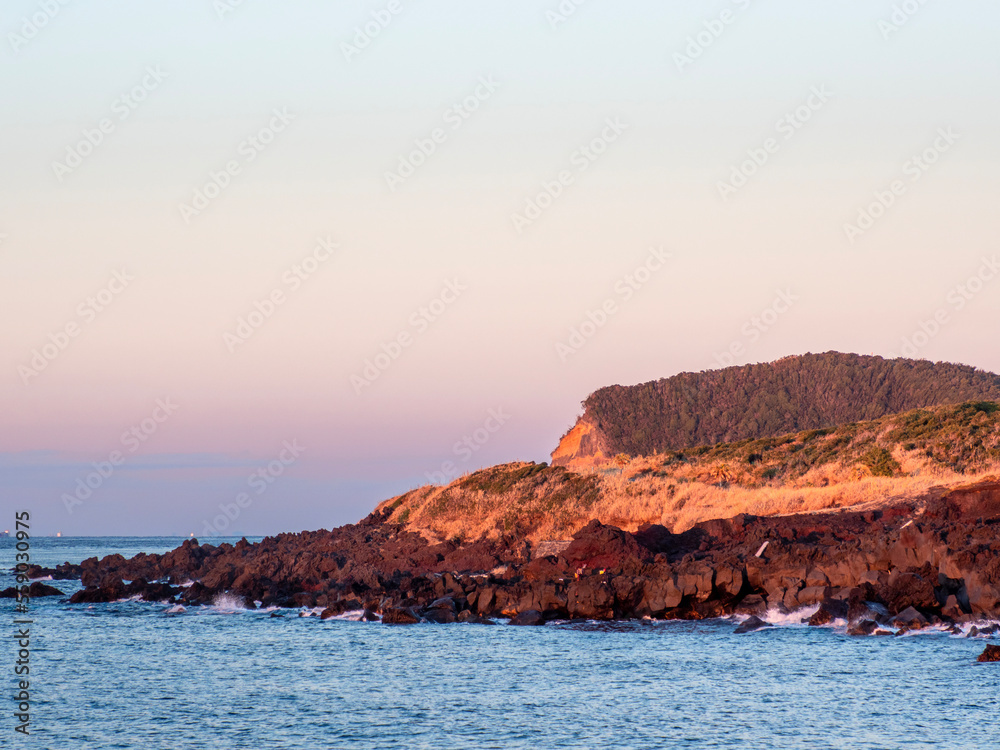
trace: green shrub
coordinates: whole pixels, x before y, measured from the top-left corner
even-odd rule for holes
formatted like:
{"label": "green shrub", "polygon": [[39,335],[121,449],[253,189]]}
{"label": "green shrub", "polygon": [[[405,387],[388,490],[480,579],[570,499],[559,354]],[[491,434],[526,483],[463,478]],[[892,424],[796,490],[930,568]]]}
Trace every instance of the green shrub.
{"label": "green shrub", "polygon": [[869,468],[874,476],[894,477],[901,470],[901,466],[894,458],[889,450],[878,446],[875,446],[862,456],[862,463]]}

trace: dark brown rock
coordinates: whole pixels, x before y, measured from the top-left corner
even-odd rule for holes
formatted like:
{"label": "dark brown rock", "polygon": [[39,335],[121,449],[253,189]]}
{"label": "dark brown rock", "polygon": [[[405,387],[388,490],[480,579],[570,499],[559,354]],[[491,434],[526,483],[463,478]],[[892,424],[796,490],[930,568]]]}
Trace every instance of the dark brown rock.
{"label": "dark brown rock", "polygon": [[819,626],[828,624],[832,622],[836,619],[847,619],[849,608],[847,601],[831,598],[827,598],[822,601],[819,609],[809,618],[808,623],[811,626]]}
{"label": "dark brown rock", "polygon": [[771,627],[771,624],[755,616],[751,616],[751,617],[738,626],[734,632],[737,634],[743,634],[767,627]]}
{"label": "dark brown rock", "polygon": [[878,628],[878,623],[872,620],[863,620],[850,626],[847,631],[847,634],[853,636],[865,636],[873,634]]}
{"label": "dark brown rock", "polygon": [[65,596],[63,592],[56,588],[39,581],[33,581],[29,587],[29,598],[38,598],[54,596]]}
{"label": "dark brown rock", "polygon": [[897,627],[908,630],[912,630],[924,628],[929,625],[928,619],[921,613],[912,607],[908,607],[893,618],[892,619],[892,624]]}
{"label": "dark brown rock", "polygon": [[509,624],[517,626],[539,626],[544,625],[544,618],[541,612],[537,610],[529,610],[519,614],[510,620]]}
{"label": "dark brown rock", "polygon": [[736,607],[734,612],[737,614],[753,615],[760,616],[766,614],[767,610],[767,603],[762,596],[755,594],[747,595]]}
{"label": "dark brown rock", "polygon": [[457,618],[456,614],[453,610],[446,608],[431,608],[424,611],[423,617],[426,621],[439,624],[447,624],[456,622]]}
{"label": "dark brown rock", "polygon": [[494,624],[491,620],[481,617],[469,610],[465,610],[458,614],[458,622],[462,623],[479,624],[483,624],[490,625]]}
{"label": "dark brown rock", "polygon": [[[34,581],[28,587],[27,593],[29,598],[39,598],[53,596],[64,596],[65,594],[61,591],[40,581]],[[0,598],[17,598],[19,587],[9,587],[0,592]]]}
{"label": "dark brown rock", "polygon": [[[703,522],[679,535],[659,526],[648,526],[633,534],[595,521],[579,531],[567,548],[535,556],[524,535],[504,534],[470,543],[430,543],[422,536],[390,522],[382,510],[355,524],[334,529],[273,536],[260,542],[212,545],[189,540],[165,555],[109,556],[50,569],[32,568],[31,575],[79,579],[86,588],[72,598],[77,603],[111,601],[128,596],[162,600],[174,597],[186,604],[210,604],[219,593],[230,593],[268,606],[319,607],[325,611],[409,609],[461,613],[468,607],[471,616],[513,616],[532,608],[548,619],[565,618],[609,619],[648,616],[694,619],[738,612],[762,616],[768,604],[782,611],[832,598],[848,601],[848,622],[885,621],[912,608],[928,621],[937,616],[964,623],[1000,616],[1000,482],[989,481],[958,490],[932,490],[925,498],[901,501],[877,511],[816,513],[776,517],[747,516]],[[754,556],[764,540],[770,543],[761,558]],[[923,625],[914,617],[904,627]]]}
{"label": "dark brown rock", "polygon": [[934,589],[934,582],[914,572],[899,573],[895,572],[889,576],[887,589],[884,595],[887,606],[892,613],[898,613],[907,608],[914,607],[925,609],[937,608],[938,604]]}
{"label": "dark brown rock", "polygon": [[651,551],[640,545],[634,536],[615,527],[602,524],[594,519],[585,527],[575,534],[572,542],[564,551],[562,556],[572,569],[582,568],[590,570],[603,570],[621,572],[634,572],[645,562],[651,561],[652,557]]}
{"label": "dark brown rock", "polygon": [[649,579],[645,579],[643,585],[643,598],[638,607],[643,613],[655,617],[662,617],[667,611],[680,606],[683,598],[681,591],[677,588],[672,575],[662,577],[658,576]]}
{"label": "dark brown rock", "polygon": [[1000,646],[994,645],[987,645],[983,653],[977,658],[977,662],[1000,662]]}
{"label": "dark brown rock", "polygon": [[614,618],[614,596],[609,584],[599,579],[594,581],[588,580],[574,581],[569,587],[567,594],[567,603],[568,613],[571,618],[579,618],[597,620],[608,620]]}
{"label": "dark brown rock", "polygon": [[382,624],[403,625],[420,623],[420,617],[410,608],[387,608],[383,613],[382,620]]}

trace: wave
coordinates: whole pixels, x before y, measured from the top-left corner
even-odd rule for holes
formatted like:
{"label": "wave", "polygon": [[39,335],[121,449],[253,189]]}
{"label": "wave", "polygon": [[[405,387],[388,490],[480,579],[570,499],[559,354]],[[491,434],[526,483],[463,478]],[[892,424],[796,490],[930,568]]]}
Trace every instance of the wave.
{"label": "wave", "polygon": [[[783,612],[773,608],[768,610],[763,619],[775,626],[797,626],[808,625],[802,621],[807,620],[819,610],[821,604],[817,603],[789,612]],[[840,620],[846,626],[846,621]]]}
{"label": "wave", "polygon": [[221,593],[214,597],[211,607],[218,613],[229,614],[248,611],[244,600],[242,597],[228,593]]}
{"label": "wave", "polygon": [[363,620],[364,610],[354,610],[345,612],[339,615],[333,616],[327,619],[339,621],[350,621],[354,622]]}
{"label": "wave", "polygon": [[[993,632],[988,630],[995,626],[1000,628],[1000,622],[989,619],[980,619],[972,621],[954,624],[946,623],[933,624],[921,629],[907,630],[901,637],[928,635],[947,635],[953,638],[965,638],[969,637],[987,640],[1000,638],[1000,630]],[[820,604],[815,604],[789,612],[771,608],[760,618],[775,627],[808,627],[808,619],[819,610]],[[846,634],[850,625],[845,618],[835,618],[832,622],[818,627],[825,628],[840,634]],[[879,624],[878,629],[897,635],[901,629],[889,624]],[[751,616],[741,614],[725,618],[740,624],[746,621]],[[980,632],[986,628],[988,632]]]}

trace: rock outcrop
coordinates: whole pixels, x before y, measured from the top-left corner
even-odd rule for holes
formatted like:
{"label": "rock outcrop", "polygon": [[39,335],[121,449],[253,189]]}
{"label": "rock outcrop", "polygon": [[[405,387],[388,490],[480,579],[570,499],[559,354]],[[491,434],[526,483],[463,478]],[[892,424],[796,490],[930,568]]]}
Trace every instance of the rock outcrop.
{"label": "rock outcrop", "polygon": [[978,662],[1000,662],[1000,646],[994,645],[988,645],[983,652],[977,659]]}
{"label": "rock outcrop", "polygon": [[[40,581],[33,581],[27,588],[27,594],[30,599],[54,596],[64,596],[63,592]],[[9,587],[0,592],[0,598],[16,598],[18,594],[19,589],[15,587]]]}
{"label": "rock outcrop", "polygon": [[632,533],[593,520],[557,554],[535,557],[525,540],[511,535],[464,544],[452,541],[433,544],[376,512],[358,524],[327,531],[284,534],[255,543],[211,545],[189,540],[165,555],[111,556],[29,573],[79,577],[85,588],[70,599],[75,603],[100,603],[131,596],[187,604],[211,603],[224,593],[248,605],[323,609],[326,617],[359,610],[382,614],[382,623],[482,622],[484,618],[509,617],[530,621],[578,618],[593,620],[643,618],[699,619],[740,613],[761,617],[769,610],[788,611],[819,603],[810,625],[847,621],[855,634],[870,633],[890,622],[906,630],[934,623],[1000,617],[1000,482],[985,482],[945,493],[921,503],[902,502],[879,511],[816,513],[775,517],[742,516],[702,523],[680,535],[653,525]]}

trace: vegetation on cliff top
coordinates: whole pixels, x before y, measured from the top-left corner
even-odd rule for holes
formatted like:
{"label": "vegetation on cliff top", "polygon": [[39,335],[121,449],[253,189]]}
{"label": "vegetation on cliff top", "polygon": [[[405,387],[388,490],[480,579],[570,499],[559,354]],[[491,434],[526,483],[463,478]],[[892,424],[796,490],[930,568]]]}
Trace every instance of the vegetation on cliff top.
{"label": "vegetation on cliff top", "polygon": [[877,357],[830,352],[786,358],[773,363],[749,365],[699,373],[687,373],[634,386],[610,386],[596,391],[584,401],[585,413],[607,441],[611,453],[640,455],[679,450],[694,445],[710,445],[825,428],[866,420],[871,420],[913,409],[980,399],[1000,400],[1000,376],[961,365],[902,359],[888,360]]}
{"label": "vegetation on cliff top", "polygon": [[770,437],[709,445],[642,456],[621,456],[614,465],[599,471],[578,473],[544,464],[518,463],[496,466],[464,476],[445,486],[425,486],[383,503],[380,509],[392,511],[392,519],[434,538],[465,540],[511,532],[533,539],[566,539],[593,518],[633,531],[644,523],[661,523],[678,532],[709,518],[727,518],[742,512],[758,515],[775,515],[841,507],[876,506],[896,497],[918,497],[934,486],[955,486],[985,475],[1000,474],[1000,403],[976,400],[958,405],[919,409],[879,419]]}

